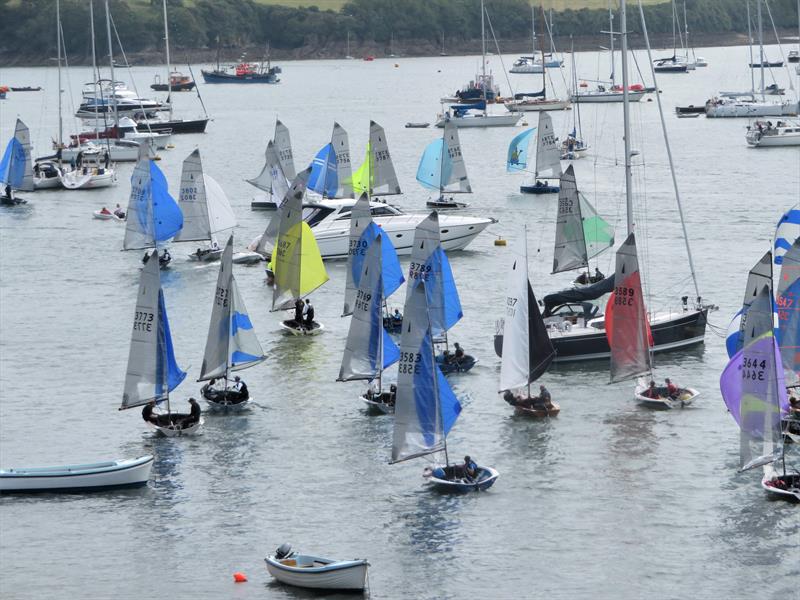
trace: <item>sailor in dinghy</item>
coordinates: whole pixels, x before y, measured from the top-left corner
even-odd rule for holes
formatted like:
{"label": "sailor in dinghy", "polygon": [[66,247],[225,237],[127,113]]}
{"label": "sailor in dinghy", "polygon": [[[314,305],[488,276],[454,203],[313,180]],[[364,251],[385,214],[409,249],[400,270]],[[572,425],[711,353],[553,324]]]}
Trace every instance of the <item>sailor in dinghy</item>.
{"label": "sailor in dinghy", "polygon": [[3,184],[4,192],[0,196],[0,204],[7,205],[17,205],[27,203],[24,199],[13,194],[13,190],[34,191],[34,181],[31,163],[31,151],[30,136],[28,128],[21,120],[17,119],[14,138],[13,136],[9,142],[0,163],[0,184]]}
{"label": "sailor in dinghy", "polygon": [[[463,193],[467,194],[473,192],[468,178],[458,135],[458,127],[449,119],[445,122],[442,138],[431,142],[426,148],[420,160],[416,177],[417,181],[425,188],[439,193],[438,199],[431,199],[427,200],[427,206],[440,210],[445,209],[454,209],[468,207],[467,203],[454,200],[453,194]],[[444,194],[450,194],[449,198]]]}

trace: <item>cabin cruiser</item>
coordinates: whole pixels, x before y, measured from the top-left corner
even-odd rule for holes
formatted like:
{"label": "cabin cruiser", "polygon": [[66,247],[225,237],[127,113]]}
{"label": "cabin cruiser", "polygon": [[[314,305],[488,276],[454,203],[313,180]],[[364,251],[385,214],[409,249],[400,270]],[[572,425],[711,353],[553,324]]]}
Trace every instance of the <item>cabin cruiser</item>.
{"label": "cabin cruiser", "polygon": [[[355,199],[342,199],[340,200],[326,200],[316,203],[305,203],[303,218],[312,229],[323,259],[347,259],[350,240],[350,213],[355,203]],[[370,203],[370,211],[374,223],[389,235],[398,255],[411,255],[416,226],[428,215],[424,213],[406,213],[394,206],[373,199]],[[462,250],[467,247],[478,234],[495,221],[493,219],[439,214],[441,245],[445,251]],[[251,243],[249,249],[255,251],[260,237]]]}
{"label": "cabin cruiser", "polygon": [[748,126],[748,131],[746,135],[746,140],[749,145],[755,147],[796,146],[800,145],[800,122],[783,121],[778,120],[775,125],[770,121],[765,122],[761,121],[756,121],[752,126]]}
{"label": "cabin cruiser", "polygon": [[113,83],[109,80],[100,80],[96,83],[90,83],[86,84],[82,93],[83,100],[76,113],[76,117],[84,119],[94,119],[113,114],[130,116],[138,114],[153,114],[158,111],[169,111],[169,105],[163,102],[137,97],[135,93],[127,89],[124,83],[118,81]]}
{"label": "cabin cruiser", "polygon": [[797,116],[799,107],[798,103],[793,101],[782,101],[774,102],[756,99],[756,93],[751,92],[745,95],[713,97],[706,102],[705,112],[707,117],[712,118],[739,117],[762,117]]}

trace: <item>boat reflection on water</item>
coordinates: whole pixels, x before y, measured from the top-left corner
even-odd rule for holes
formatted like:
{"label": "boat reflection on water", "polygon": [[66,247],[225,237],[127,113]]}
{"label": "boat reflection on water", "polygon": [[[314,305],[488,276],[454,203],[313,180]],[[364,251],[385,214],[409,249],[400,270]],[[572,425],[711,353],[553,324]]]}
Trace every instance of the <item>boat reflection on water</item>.
{"label": "boat reflection on water", "polygon": [[396,515],[395,521],[408,535],[408,541],[413,550],[418,551],[422,556],[435,555],[443,562],[449,562],[452,551],[464,538],[461,528],[462,521],[459,512],[463,503],[469,498],[478,495],[468,496],[440,494],[431,494],[429,490],[423,489],[416,492],[416,508],[410,513]]}
{"label": "boat reflection on water", "polygon": [[147,519],[163,519],[167,521],[174,521],[174,515],[171,511],[161,509],[170,509],[189,498],[184,488],[181,466],[184,459],[184,446],[188,438],[168,437],[159,435],[148,430],[144,435],[152,445],[152,452],[155,457],[149,484],[156,492],[152,497],[152,505],[146,503],[142,505],[147,514]]}

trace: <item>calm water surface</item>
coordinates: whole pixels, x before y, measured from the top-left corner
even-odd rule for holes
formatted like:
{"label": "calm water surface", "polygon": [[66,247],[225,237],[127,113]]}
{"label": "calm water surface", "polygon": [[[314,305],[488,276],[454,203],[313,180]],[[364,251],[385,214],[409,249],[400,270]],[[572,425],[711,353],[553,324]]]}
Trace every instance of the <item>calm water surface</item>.
{"label": "calm water surface", "polygon": [[[357,397],[363,385],[335,383],[349,321],[340,317],[345,265],[329,263],[330,282],[313,295],[316,312],[329,331],[316,339],[291,339],[281,335],[261,268],[236,267],[239,286],[269,360],[244,374],[255,400],[246,415],[207,416],[203,435],[185,439],[154,438],[135,410],[119,412],[141,252],[121,252],[123,226],[90,218],[101,205],[127,204],[131,164],[119,165],[119,186],[102,191],[31,193],[28,207],[0,211],[0,457],[3,467],[88,461],[155,453],[153,477],[146,489],[83,496],[17,497],[0,499],[0,591],[5,598],[103,597],[244,598],[307,598],[307,594],[271,583],[261,557],[286,540],[299,549],[337,557],[369,557],[373,598],[553,597],[790,597],[797,584],[800,517],[796,506],[765,499],[756,473],[738,474],[738,433],[718,393],[718,375],[728,359],[716,328],[724,328],[740,303],[747,270],[769,246],[775,222],[800,196],[800,152],[797,148],[754,150],[745,146],[745,120],[675,119],[674,105],[702,102],[718,89],[749,89],[746,48],[703,49],[711,67],[686,75],[662,75],[662,94],[703,297],[718,305],[702,348],[657,357],[657,374],[697,387],[703,394],[690,409],[656,413],[633,405],[631,382],[609,386],[607,362],[555,367],[542,378],[563,408],[559,418],[539,423],[515,418],[497,393],[500,362],[491,349],[496,319],[502,314],[509,249],[492,245],[494,235],[516,242],[527,223],[533,286],[538,296],[567,286],[572,274],[550,275],[557,199],[518,195],[520,175],[505,173],[506,147],[520,127],[462,131],[461,143],[474,191],[468,212],[500,220],[451,260],[465,314],[451,335],[481,360],[472,372],[450,379],[465,408],[448,441],[453,455],[469,454],[499,469],[501,477],[490,493],[452,498],[431,494],[422,484],[423,459],[389,467],[392,418],[366,416]],[[206,171],[225,187],[240,221],[235,244],[243,245],[263,230],[269,214],[249,211],[253,189],[243,180],[257,174],[277,116],[290,128],[298,169],[328,140],[334,119],[348,129],[354,163],[363,155],[370,118],[384,125],[404,194],[392,200],[405,209],[423,211],[427,194],[414,180],[419,155],[439,131],[403,129],[406,121],[434,120],[439,97],[452,92],[475,74],[479,58],[441,58],[287,63],[278,86],[200,86],[212,120],[205,135],[178,136],[159,164],[176,191],[183,158],[199,146]],[[655,102],[642,102],[632,108],[636,171],[638,237],[652,310],[678,306],[680,295],[693,295]],[[190,375],[171,397],[178,407],[199,391],[198,377],[217,268],[185,261],[194,246],[173,244],[173,267],[162,277],[177,356]],[[624,238],[621,107],[597,105],[581,111],[591,155],[575,163],[578,184]],[[0,140],[8,140],[17,115],[29,124],[36,155],[46,154],[58,123],[55,69],[0,69],[2,84],[45,86],[44,93],[12,94],[0,104]],[[607,56],[578,55],[581,78],[608,72]],[[139,66],[121,78],[147,89],[157,69]],[[178,113],[189,118],[200,112],[195,95],[174,94]],[[69,70],[69,114],[89,69]],[[560,137],[572,128],[572,112],[552,113]],[[511,76],[516,89],[538,89],[538,77]],[[613,252],[597,262],[603,272],[613,272]],[[234,586],[231,573],[246,572],[251,582]]]}

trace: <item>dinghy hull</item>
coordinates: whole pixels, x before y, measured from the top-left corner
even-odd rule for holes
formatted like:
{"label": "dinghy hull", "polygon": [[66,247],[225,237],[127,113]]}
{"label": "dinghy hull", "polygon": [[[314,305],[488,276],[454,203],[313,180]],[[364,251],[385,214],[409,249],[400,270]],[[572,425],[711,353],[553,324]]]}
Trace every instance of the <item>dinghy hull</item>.
{"label": "dinghy hull", "polygon": [[450,494],[466,494],[471,492],[488,490],[495,482],[499,476],[498,471],[490,467],[478,467],[478,478],[474,481],[469,481],[463,478],[453,479],[448,478],[444,475],[446,470],[453,470],[453,466],[446,467],[442,465],[437,465],[431,468],[426,468],[423,473],[423,477],[427,478],[431,486],[438,492]]}
{"label": "dinghy hull", "polygon": [[0,492],[7,493],[16,492],[20,493],[41,492],[87,492],[147,485],[154,458],[151,454],[139,458],[91,464],[0,470]]}
{"label": "dinghy hull", "polygon": [[293,555],[288,558],[279,560],[272,556],[265,558],[267,570],[276,580],[292,586],[322,590],[352,590],[359,591],[365,589],[368,565],[367,559],[360,559],[345,561],[337,561],[323,558],[301,555]]}
{"label": "dinghy hull", "polygon": [[660,392],[660,397],[656,398],[651,398],[644,395],[648,387],[644,385],[640,385],[636,387],[634,394],[636,401],[641,405],[650,408],[666,410],[688,406],[701,394],[693,388],[680,388],[678,398],[669,398],[666,388],[655,388]]}

